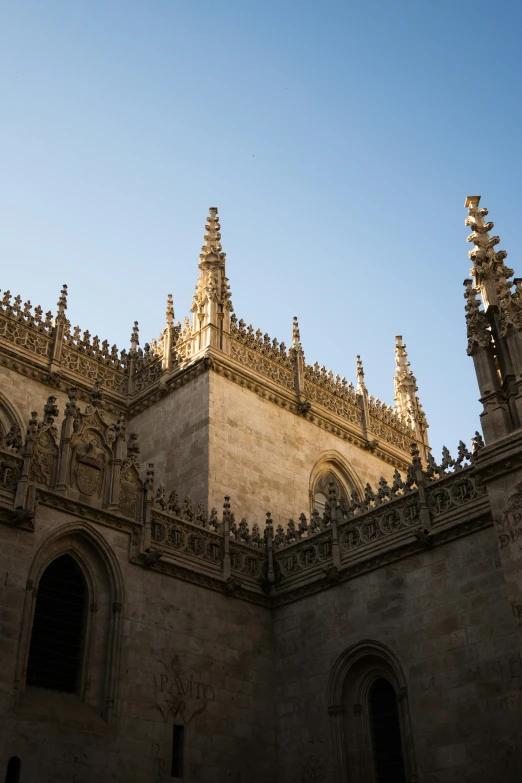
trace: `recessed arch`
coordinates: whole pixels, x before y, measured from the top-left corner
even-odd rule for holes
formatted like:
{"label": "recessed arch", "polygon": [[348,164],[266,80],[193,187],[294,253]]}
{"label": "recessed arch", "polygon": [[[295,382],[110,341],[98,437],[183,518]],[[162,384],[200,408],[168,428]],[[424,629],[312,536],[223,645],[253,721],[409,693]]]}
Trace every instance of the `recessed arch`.
{"label": "recessed arch", "polygon": [[371,694],[379,681],[386,681],[395,695],[400,732],[400,747],[404,768],[405,780],[410,781],[416,779],[414,751],[407,695],[407,684],[399,658],[388,646],[376,640],[363,640],[343,651],[333,665],[327,685],[328,710],[330,717],[336,783],[376,783],[375,735],[372,725]]}
{"label": "recessed arch", "polygon": [[0,392],[0,442],[3,442],[4,438],[10,433],[18,435],[20,446],[24,425],[23,420],[14,404],[8,398],[4,393]]}
{"label": "recessed arch", "polygon": [[27,682],[27,670],[31,638],[40,581],[48,566],[61,557],[68,556],[73,559],[82,573],[87,586],[87,606],[82,670],[77,694],[80,699],[96,709],[111,724],[115,724],[119,660],[121,652],[122,628],[122,609],[124,601],[124,587],[121,569],[113,551],[101,533],[86,521],[73,521],[58,528],[43,541],[30,567],[24,606],[15,680],[15,705],[23,695]]}

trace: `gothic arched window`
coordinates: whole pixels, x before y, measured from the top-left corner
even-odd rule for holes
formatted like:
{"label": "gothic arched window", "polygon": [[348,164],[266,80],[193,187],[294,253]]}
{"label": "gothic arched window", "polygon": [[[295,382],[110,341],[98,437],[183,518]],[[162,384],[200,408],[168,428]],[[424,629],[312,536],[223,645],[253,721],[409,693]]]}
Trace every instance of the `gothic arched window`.
{"label": "gothic arched window", "polygon": [[404,763],[402,750],[401,733],[396,693],[390,682],[383,677],[379,677],[370,688],[369,697],[369,712],[372,740],[373,757],[376,783],[405,783]]}
{"label": "gothic arched window", "polygon": [[38,587],[27,669],[27,684],[44,688],[76,694],[80,688],[81,674],[86,618],[87,586],[82,571],[71,555],[63,555],[50,563],[42,575]]}
{"label": "gothic arched window", "polygon": [[319,475],[314,484],[312,492],[312,513],[315,509],[321,515],[324,513],[329,495],[330,482],[334,484],[336,495],[339,501],[343,504],[348,504],[348,497],[346,489],[338,477],[331,471],[326,471]]}

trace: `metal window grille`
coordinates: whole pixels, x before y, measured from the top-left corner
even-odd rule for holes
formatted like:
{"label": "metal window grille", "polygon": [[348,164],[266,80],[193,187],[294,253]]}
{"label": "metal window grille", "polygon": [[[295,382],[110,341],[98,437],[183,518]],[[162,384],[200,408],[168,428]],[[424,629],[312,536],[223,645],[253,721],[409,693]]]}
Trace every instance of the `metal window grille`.
{"label": "metal window grille", "polygon": [[73,558],[67,554],[58,558],[50,564],[42,575],[38,588],[29,654],[26,684],[74,694],[79,689],[86,614],[87,588],[82,572]]}

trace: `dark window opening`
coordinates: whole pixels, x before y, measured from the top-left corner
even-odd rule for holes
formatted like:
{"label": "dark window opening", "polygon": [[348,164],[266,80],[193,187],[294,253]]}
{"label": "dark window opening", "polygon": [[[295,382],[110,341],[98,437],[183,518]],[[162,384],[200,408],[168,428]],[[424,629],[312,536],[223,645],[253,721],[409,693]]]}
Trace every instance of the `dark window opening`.
{"label": "dark window opening", "polygon": [[10,758],[8,762],[5,783],[19,783],[20,779],[20,775],[21,763],[20,758],[14,756]]}
{"label": "dark window opening", "polygon": [[73,558],[67,554],[58,558],[50,564],[42,575],[38,588],[29,654],[26,684],[74,694],[79,689],[84,635],[87,588],[82,572]]}
{"label": "dark window opening", "polygon": [[377,783],[405,783],[405,775],[402,749],[400,725],[395,691],[389,681],[381,677],[373,685],[370,692],[370,712],[373,746],[373,753],[376,779]]}
{"label": "dark window opening", "polygon": [[184,725],[173,725],[173,739],[172,762],[172,771],[171,776],[174,778],[182,778],[183,774],[184,727]]}

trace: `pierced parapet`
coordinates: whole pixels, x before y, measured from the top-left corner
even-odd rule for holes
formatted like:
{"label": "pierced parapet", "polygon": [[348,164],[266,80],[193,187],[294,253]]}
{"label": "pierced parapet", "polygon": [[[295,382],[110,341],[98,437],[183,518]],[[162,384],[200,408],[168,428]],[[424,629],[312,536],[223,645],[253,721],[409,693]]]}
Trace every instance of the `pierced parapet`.
{"label": "pierced parapet", "polygon": [[79,326],[71,327],[68,321],[66,323],[64,334],[64,343],[68,348],[72,348],[80,353],[93,358],[102,364],[114,367],[121,370],[126,371],[128,353],[123,349],[120,353],[116,345],[111,346],[107,340],[100,342],[100,338],[96,335],[93,337],[87,329],[82,333]]}
{"label": "pierced parapet", "polygon": [[230,331],[232,337],[249,348],[267,356],[274,361],[283,364],[289,368],[293,367],[287,348],[284,342],[280,342],[275,338],[271,338],[267,333],[263,334],[260,329],[255,330],[251,324],[247,325],[243,319],[238,320],[234,312],[231,316]]}
{"label": "pierced parapet", "polygon": [[435,480],[451,474],[456,473],[472,464],[476,453],[484,444],[482,438],[478,432],[472,440],[472,451],[470,451],[463,441],[459,441],[457,453],[455,460],[446,446],[443,446],[440,464],[437,464],[431,452],[428,456],[427,463],[427,467],[423,475],[429,481]]}
{"label": "pierced parapet", "polygon": [[50,311],[44,314],[42,308],[38,305],[33,309],[30,301],[28,300],[24,303],[19,295],[13,298],[9,290],[5,290],[0,300],[0,312],[9,317],[36,329],[41,332],[52,332],[54,327],[54,320],[53,313]]}

